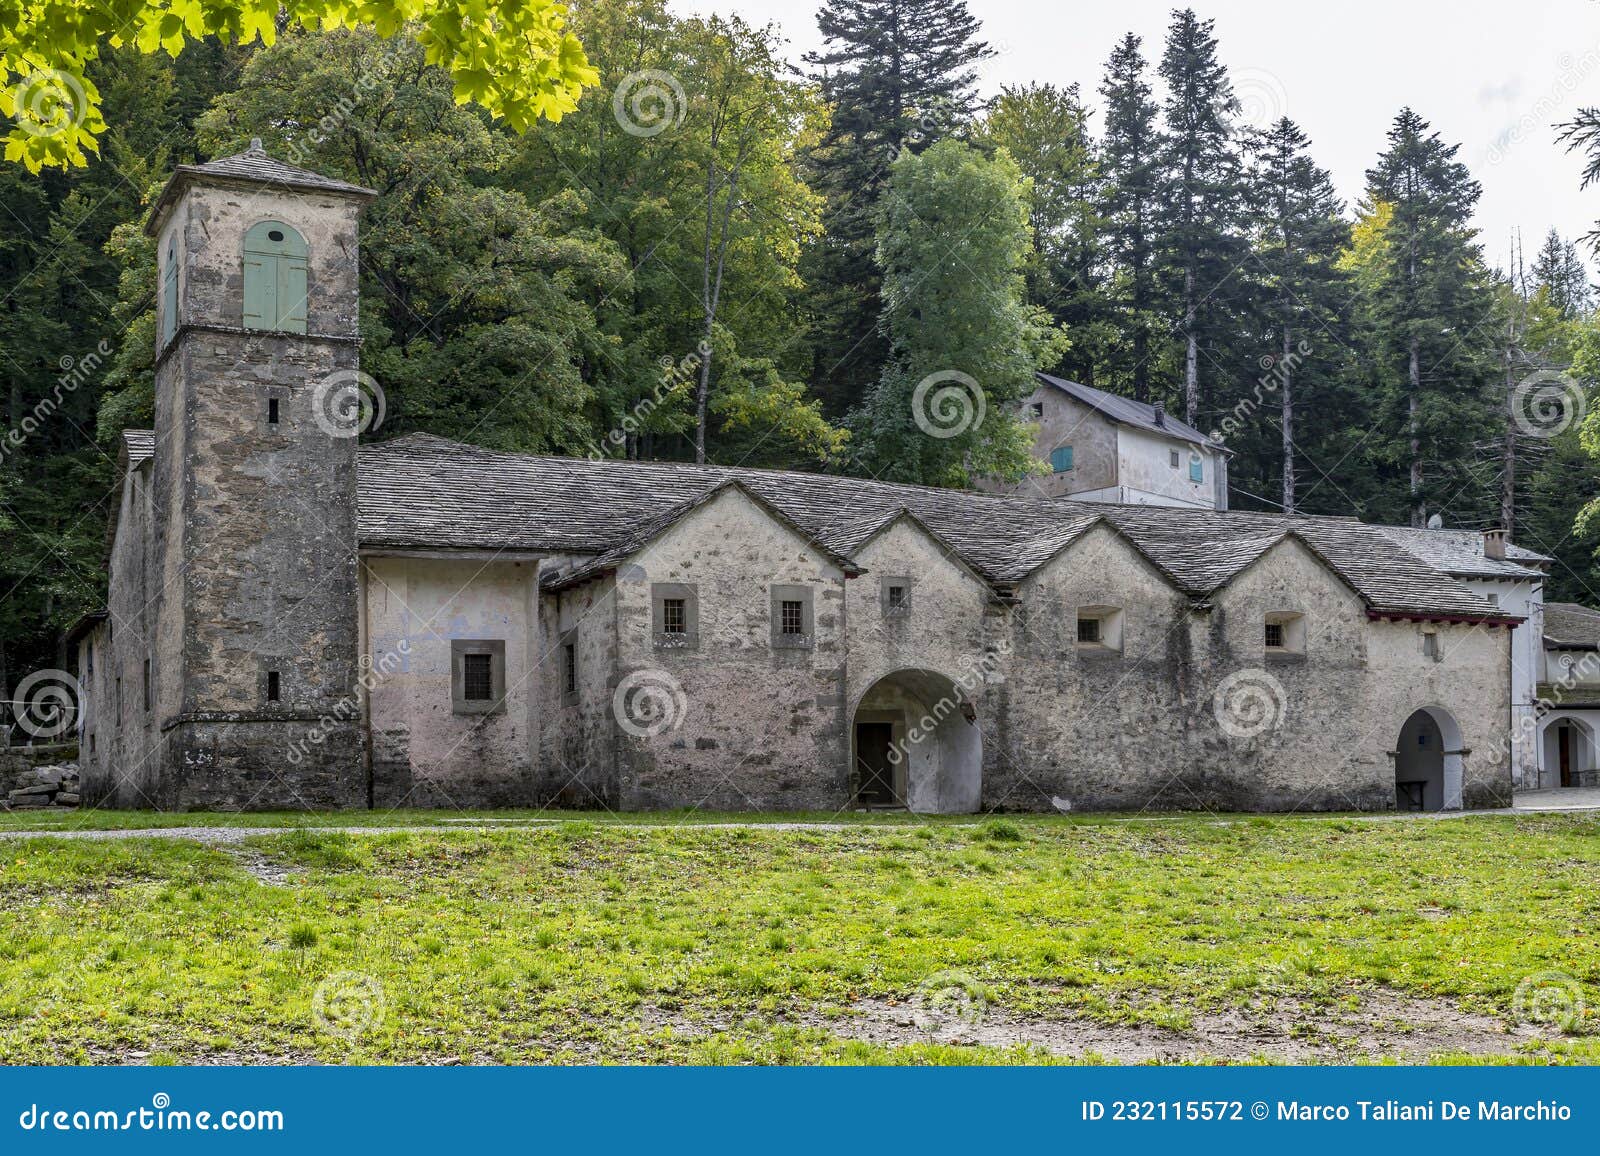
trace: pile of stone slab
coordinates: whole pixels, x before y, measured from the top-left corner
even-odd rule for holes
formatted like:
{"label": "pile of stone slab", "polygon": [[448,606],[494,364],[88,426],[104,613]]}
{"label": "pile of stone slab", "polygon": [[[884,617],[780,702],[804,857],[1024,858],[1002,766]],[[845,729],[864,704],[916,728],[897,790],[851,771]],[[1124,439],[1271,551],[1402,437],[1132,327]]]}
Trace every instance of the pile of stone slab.
{"label": "pile of stone slab", "polygon": [[5,809],[11,810],[53,807],[76,807],[80,801],[78,768],[74,763],[55,766],[44,766],[21,771],[14,777],[14,785],[3,802]]}

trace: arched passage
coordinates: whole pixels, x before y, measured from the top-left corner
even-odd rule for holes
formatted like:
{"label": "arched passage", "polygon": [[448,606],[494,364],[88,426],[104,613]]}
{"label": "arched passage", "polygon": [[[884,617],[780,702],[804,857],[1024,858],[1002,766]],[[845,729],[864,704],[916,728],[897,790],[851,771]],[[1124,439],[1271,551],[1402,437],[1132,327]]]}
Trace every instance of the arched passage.
{"label": "arched passage", "polygon": [[1596,742],[1594,731],[1587,722],[1574,716],[1558,715],[1547,721],[1542,730],[1541,740],[1543,747],[1541,786],[1569,787],[1577,783],[1579,773],[1597,766]]}
{"label": "arched passage", "polygon": [[1432,811],[1461,809],[1462,800],[1463,758],[1460,730],[1450,713],[1438,707],[1423,707],[1409,716],[1401,729],[1395,758],[1396,806],[1401,811]]}
{"label": "arched passage", "polygon": [[978,810],[981,797],[982,738],[974,707],[950,678],[927,670],[902,670],[877,680],[858,701],[852,722],[852,789],[857,806],[902,807],[918,813],[969,813]]}

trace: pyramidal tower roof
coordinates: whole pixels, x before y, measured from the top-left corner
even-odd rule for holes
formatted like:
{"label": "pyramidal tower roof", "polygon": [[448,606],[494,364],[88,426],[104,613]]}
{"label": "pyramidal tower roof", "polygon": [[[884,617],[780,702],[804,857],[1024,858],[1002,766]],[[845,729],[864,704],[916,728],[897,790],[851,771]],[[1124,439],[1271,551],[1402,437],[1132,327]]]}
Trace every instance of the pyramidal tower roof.
{"label": "pyramidal tower roof", "polygon": [[179,165],[155,203],[146,221],[146,232],[154,235],[161,220],[187,184],[196,180],[276,187],[346,196],[370,200],[378,196],[374,190],[323,175],[276,159],[265,151],[259,138],[254,138],[243,152],[195,165]]}

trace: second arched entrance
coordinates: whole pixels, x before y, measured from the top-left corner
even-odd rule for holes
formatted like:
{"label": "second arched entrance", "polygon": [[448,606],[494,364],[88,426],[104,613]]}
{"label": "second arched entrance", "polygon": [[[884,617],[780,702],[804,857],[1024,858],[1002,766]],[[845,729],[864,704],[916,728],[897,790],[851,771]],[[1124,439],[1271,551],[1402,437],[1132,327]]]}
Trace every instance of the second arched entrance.
{"label": "second arched entrance", "polygon": [[876,808],[905,808],[917,813],[969,813],[978,810],[981,799],[982,737],[973,705],[951,679],[930,670],[902,670],[878,679],[857,703],[852,722],[852,788],[855,805]]}
{"label": "second arched entrance", "polygon": [[1402,811],[1435,811],[1460,809],[1462,805],[1463,756],[1460,728],[1449,713],[1438,707],[1424,707],[1412,713],[1402,726],[1395,755],[1396,808]]}

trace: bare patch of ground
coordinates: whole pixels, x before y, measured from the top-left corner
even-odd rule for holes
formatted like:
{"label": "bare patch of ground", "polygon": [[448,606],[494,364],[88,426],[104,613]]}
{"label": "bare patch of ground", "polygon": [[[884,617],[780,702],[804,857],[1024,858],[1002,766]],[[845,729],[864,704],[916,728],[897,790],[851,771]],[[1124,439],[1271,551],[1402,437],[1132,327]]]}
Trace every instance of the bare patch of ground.
{"label": "bare patch of ground", "polygon": [[892,1046],[931,1042],[1008,1049],[1028,1046],[1061,1057],[1100,1059],[1114,1063],[1175,1063],[1211,1060],[1293,1063],[1343,1063],[1378,1060],[1418,1062],[1441,1056],[1510,1054],[1551,1033],[1535,1025],[1509,1025],[1494,1017],[1465,1012],[1449,1000],[1414,998],[1383,990],[1363,992],[1356,1007],[1281,998],[1223,1012],[1193,1012],[1186,1032],[1149,1024],[1116,1026],[1081,1017],[1054,1019],[1024,1017],[995,1006],[967,1008],[962,1014],[928,1015],[912,1004],[867,999],[830,1016],[810,1011],[796,1017],[807,1026],[821,1027],[839,1037]]}

